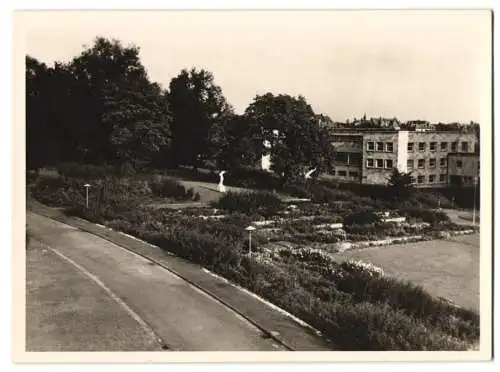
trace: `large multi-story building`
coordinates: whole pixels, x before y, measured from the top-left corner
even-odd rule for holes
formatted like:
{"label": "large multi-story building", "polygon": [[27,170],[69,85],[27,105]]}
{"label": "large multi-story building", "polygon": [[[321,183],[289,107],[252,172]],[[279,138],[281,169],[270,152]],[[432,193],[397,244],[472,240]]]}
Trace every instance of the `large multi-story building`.
{"label": "large multi-story building", "polygon": [[440,132],[427,130],[421,131],[410,131],[395,129],[361,129],[357,130],[336,130],[332,135],[332,144],[336,150],[335,168],[330,175],[335,180],[346,182],[353,182],[367,184],[386,184],[394,167],[403,172],[412,172],[416,185],[423,187],[440,187],[460,183],[464,185],[471,184],[479,174],[479,145],[475,133],[451,132]]}

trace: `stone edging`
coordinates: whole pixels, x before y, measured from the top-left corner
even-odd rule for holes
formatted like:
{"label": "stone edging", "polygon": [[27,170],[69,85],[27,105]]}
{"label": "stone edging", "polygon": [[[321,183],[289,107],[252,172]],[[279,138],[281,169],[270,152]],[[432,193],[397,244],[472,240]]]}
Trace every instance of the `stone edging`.
{"label": "stone edging", "polygon": [[[291,345],[268,327],[239,309],[228,301],[200,284],[184,275],[177,270],[155,258],[153,254],[145,254],[124,245],[108,235],[110,233],[118,234],[141,244],[146,245],[152,248],[160,249],[162,253],[167,253],[170,258],[174,257],[179,260],[183,261],[187,264],[196,265],[181,258],[154,245],[122,232],[79,218],[72,218],[65,215],[59,211],[39,203],[35,202],[29,207],[32,211],[66,224],[70,225],[109,241],[133,253],[143,257],[151,261],[178,276],[190,284],[201,290],[216,300],[229,308],[244,318],[264,333],[268,337],[283,345],[288,349],[293,351],[297,349]],[[251,297],[278,312],[292,321],[302,328],[310,329],[309,335],[313,333],[319,338],[331,345],[331,340],[327,340],[320,336],[320,332],[316,330],[311,326],[282,309],[239,286],[205,269],[200,267],[202,271],[216,280],[229,284],[233,288]],[[332,348],[322,347],[318,346],[318,350],[333,350]],[[97,227],[102,230],[107,230],[108,234],[101,231],[95,231]],[[79,221],[81,224],[75,224],[75,220]],[[34,203],[37,206],[32,209]]]}

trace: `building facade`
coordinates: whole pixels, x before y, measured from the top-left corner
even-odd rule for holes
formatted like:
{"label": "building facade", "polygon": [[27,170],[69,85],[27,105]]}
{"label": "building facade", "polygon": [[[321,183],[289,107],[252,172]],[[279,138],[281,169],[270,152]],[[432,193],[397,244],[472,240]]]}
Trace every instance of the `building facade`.
{"label": "building facade", "polygon": [[462,186],[469,187],[479,183],[480,165],[480,160],[479,153],[450,153],[448,156],[448,184],[454,186]]}
{"label": "building facade", "polygon": [[463,177],[464,185],[479,174],[479,168],[472,165],[478,163],[479,157],[479,145],[475,134],[471,133],[424,131],[409,131],[394,129],[381,130],[376,129],[353,131],[337,131],[332,134],[332,144],[336,150],[335,168],[330,175],[334,180],[345,182],[353,182],[367,184],[386,184],[394,167],[403,172],[412,172],[417,187],[442,187],[457,181],[457,177]]}

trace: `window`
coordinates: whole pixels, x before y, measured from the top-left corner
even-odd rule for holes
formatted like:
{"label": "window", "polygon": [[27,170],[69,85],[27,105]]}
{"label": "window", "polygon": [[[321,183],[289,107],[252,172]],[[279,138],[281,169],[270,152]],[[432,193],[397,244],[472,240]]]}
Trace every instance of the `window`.
{"label": "window", "polygon": [[457,150],[458,142],[452,142],[451,145],[451,152],[456,152]]}
{"label": "window", "polygon": [[467,184],[472,184],[472,177],[470,176],[464,176],[464,183]]}
{"label": "window", "polygon": [[435,168],[436,166],[436,160],[435,158],[431,158],[430,160],[429,158],[429,167],[431,168]]}
{"label": "window", "polygon": [[384,164],[383,163],[383,159],[376,159],[376,167],[379,168],[383,168]]}
{"label": "window", "polygon": [[414,144],[413,142],[409,142],[407,146],[407,151],[412,152],[414,151]]}
{"label": "window", "polygon": [[335,162],[338,164],[349,164],[349,153],[345,152],[337,152],[335,156]]}
{"label": "window", "polygon": [[423,175],[419,175],[417,178],[417,183],[422,184],[420,183],[424,183],[424,177]]}
{"label": "window", "polygon": [[425,168],[425,159],[418,159],[418,168],[421,169]]}
{"label": "window", "polygon": [[457,160],[456,163],[457,168],[462,168],[463,164],[462,160]]}
{"label": "window", "polygon": [[332,176],[335,176],[336,172],[334,169],[332,170],[330,171],[332,172],[330,172]]}
{"label": "window", "polygon": [[469,143],[467,142],[462,142],[461,145],[461,151],[464,152],[468,152],[469,150]]}
{"label": "window", "polygon": [[358,172],[353,171],[349,171],[349,177],[357,178],[359,176]]}
{"label": "window", "polygon": [[446,174],[440,174],[440,176],[439,181],[442,182],[446,182]]}
{"label": "window", "polygon": [[414,161],[413,159],[409,159],[408,161],[407,159],[407,169],[413,169],[414,165]]}
{"label": "window", "polygon": [[369,168],[373,168],[374,166],[374,159],[368,158],[366,161],[366,167]]}
{"label": "window", "polygon": [[475,153],[479,153],[480,151],[479,143],[474,143],[474,151]]}
{"label": "window", "polygon": [[419,151],[425,151],[426,147],[426,143],[424,142],[419,142]]}
{"label": "window", "polygon": [[446,158],[440,158],[440,167],[446,167]]}
{"label": "window", "polygon": [[436,182],[436,175],[429,175],[429,183],[433,183]]}
{"label": "window", "polygon": [[441,141],[440,146],[441,151],[447,151],[448,149],[448,142],[442,142]]}
{"label": "window", "polygon": [[436,151],[437,143],[435,142],[431,142],[430,145],[430,151]]}
{"label": "window", "polygon": [[373,142],[367,142],[367,151],[374,151],[375,149],[375,143]]}
{"label": "window", "polygon": [[393,160],[391,159],[386,159],[385,162],[385,168],[392,169],[393,167]]}
{"label": "window", "polygon": [[339,170],[338,172],[338,176],[344,177],[347,176],[347,171],[343,170]]}
{"label": "window", "polygon": [[384,151],[389,152],[393,152],[393,144],[392,142],[388,142],[387,144],[386,142],[386,150]]}
{"label": "window", "polygon": [[384,151],[384,143],[382,142],[377,142],[377,151]]}

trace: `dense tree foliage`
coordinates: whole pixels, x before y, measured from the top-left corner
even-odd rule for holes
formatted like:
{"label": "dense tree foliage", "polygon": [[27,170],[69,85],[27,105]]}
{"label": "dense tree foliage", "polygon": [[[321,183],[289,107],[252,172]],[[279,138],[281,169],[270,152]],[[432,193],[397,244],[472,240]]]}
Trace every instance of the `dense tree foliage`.
{"label": "dense tree foliage", "polygon": [[409,196],[413,187],[414,180],[411,172],[405,173],[407,172],[401,172],[396,168],[394,168],[388,180],[388,185],[392,190],[392,194],[395,198],[403,199]]}
{"label": "dense tree foliage", "polygon": [[190,165],[196,167],[211,157],[210,135],[212,126],[224,116],[231,113],[232,109],[223,96],[221,88],[215,85],[213,76],[209,71],[192,69],[192,71],[182,70],[180,74],[171,81],[167,98],[169,103],[173,118],[172,127],[172,160],[174,165]]}
{"label": "dense tree foliage", "polygon": [[417,120],[402,123],[395,118],[363,118],[342,123],[334,122],[326,115],[314,112],[303,96],[293,97],[285,94],[275,95],[269,93],[255,97],[243,114],[237,115],[224,96],[212,73],[203,69],[183,70],[171,80],[167,90],[150,80],[140,58],[140,49],[133,45],[124,45],[119,41],[98,37],[90,47],[84,47],[81,53],[67,62],[57,62],[51,67],[30,56],[26,56],[26,124],[27,168],[35,170],[45,166],[66,162],[120,166],[128,165],[136,169],[145,166],[161,168],[180,165],[198,167],[212,160],[221,169],[234,170],[259,167],[262,155],[270,153],[272,170],[282,177],[283,183],[303,180],[305,171],[315,167],[319,172],[328,170],[335,156],[330,140],[332,128],[398,128],[412,130],[421,125],[440,130],[474,131],[479,139],[479,123],[432,124]]}
{"label": "dense tree foliage", "polygon": [[210,140],[214,159],[219,169],[226,169],[231,171],[243,168],[251,168],[259,165],[261,157],[264,153],[263,142],[263,134],[260,126],[254,121],[243,115],[230,114],[223,117],[214,124],[210,133]]}
{"label": "dense tree foliage", "polygon": [[264,141],[270,141],[272,162],[271,169],[283,177],[283,181],[294,181],[302,179],[306,170],[313,167],[323,170],[328,169],[334,157],[333,148],[330,143],[328,134],[317,118],[311,107],[302,96],[295,98],[288,95],[274,95],[269,93],[261,96],[257,96],[247,109],[245,114],[251,120],[258,124],[261,129]]}
{"label": "dense tree foliage", "polygon": [[[119,41],[97,38],[92,46],[67,63],[58,63],[49,68],[32,57],[26,57],[27,119],[27,140],[28,150],[27,163],[33,168],[65,161],[72,161],[99,164],[105,163],[118,164],[130,163],[134,166],[141,162],[150,162],[162,148],[170,144],[170,115],[164,93],[158,85],[149,81],[146,71],[139,58],[139,49],[134,46],[124,47]],[[44,148],[49,154],[43,154]],[[38,156],[41,148],[42,156]]]}

